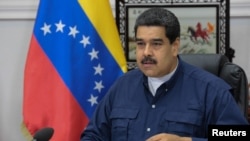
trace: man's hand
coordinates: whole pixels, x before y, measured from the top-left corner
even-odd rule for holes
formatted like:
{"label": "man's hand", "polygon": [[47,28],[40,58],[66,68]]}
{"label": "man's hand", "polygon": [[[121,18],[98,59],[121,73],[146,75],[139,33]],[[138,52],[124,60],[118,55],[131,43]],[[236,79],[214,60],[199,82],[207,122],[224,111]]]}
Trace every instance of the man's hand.
{"label": "man's hand", "polygon": [[188,137],[181,137],[173,134],[161,133],[156,135],[155,135],[147,139],[146,141],[192,141],[192,139]]}

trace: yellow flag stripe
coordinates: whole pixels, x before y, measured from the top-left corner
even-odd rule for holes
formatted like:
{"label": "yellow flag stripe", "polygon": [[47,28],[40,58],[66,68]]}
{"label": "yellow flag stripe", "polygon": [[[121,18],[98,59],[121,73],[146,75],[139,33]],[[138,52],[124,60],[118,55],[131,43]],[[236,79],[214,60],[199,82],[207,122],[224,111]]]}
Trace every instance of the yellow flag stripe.
{"label": "yellow flag stripe", "polygon": [[94,0],[79,0],[79,3],[86,14],[97,31],[106,46],[119,65],[123,72],[126,72],[127,70],[126,60],[124,56],[124,51],[123,49],[119,38],[117,29],[115,24],[115,20],[112,14],[112,10],[110,5],[109,0],[95,0],[95,2],[92,1]]}

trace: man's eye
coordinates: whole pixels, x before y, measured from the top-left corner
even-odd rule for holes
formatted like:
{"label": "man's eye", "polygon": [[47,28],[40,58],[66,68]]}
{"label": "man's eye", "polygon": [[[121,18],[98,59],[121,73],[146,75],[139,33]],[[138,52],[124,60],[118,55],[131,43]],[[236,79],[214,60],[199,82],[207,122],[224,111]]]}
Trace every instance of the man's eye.
{"label": "man's eye", "polygon": [[155,46],[159,46],[163,44],[162,43],[156,42],[152,44]]}
{"label": "man's eye", "polygon": [[145,44],[142,42],[136,42],[137,46],[143,46]]}

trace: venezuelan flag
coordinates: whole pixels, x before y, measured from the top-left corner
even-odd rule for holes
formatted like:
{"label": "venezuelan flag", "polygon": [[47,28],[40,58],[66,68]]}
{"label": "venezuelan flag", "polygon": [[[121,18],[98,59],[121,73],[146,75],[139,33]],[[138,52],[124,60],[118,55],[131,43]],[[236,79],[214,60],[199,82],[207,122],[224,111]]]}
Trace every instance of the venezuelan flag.
{"label": "venezuelan flag", "polygon": [[127,71],[125,56],[121,45],[109,1],[108,0],[40,0],[33,32],[31,39],[24,72],[24,86],[23,109],[23,127],[29,133],[30,138],[40,129],[44,127],[52,127],[55,131],[50,141],[75,141],[80,140],[80,136],[92,115],[98,103],[102,98],[115,80]]}

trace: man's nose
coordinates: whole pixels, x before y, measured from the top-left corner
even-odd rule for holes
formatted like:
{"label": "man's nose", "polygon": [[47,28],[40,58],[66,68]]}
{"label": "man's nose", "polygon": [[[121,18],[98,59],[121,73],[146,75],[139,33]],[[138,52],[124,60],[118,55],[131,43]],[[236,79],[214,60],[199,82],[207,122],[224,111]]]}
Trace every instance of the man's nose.
{"label": "man's nose", "polygon": [[147,56],[148,56],[152,55],[152,47],[151,49],[150,44],[146,44],[144,51],[144,55]]}

